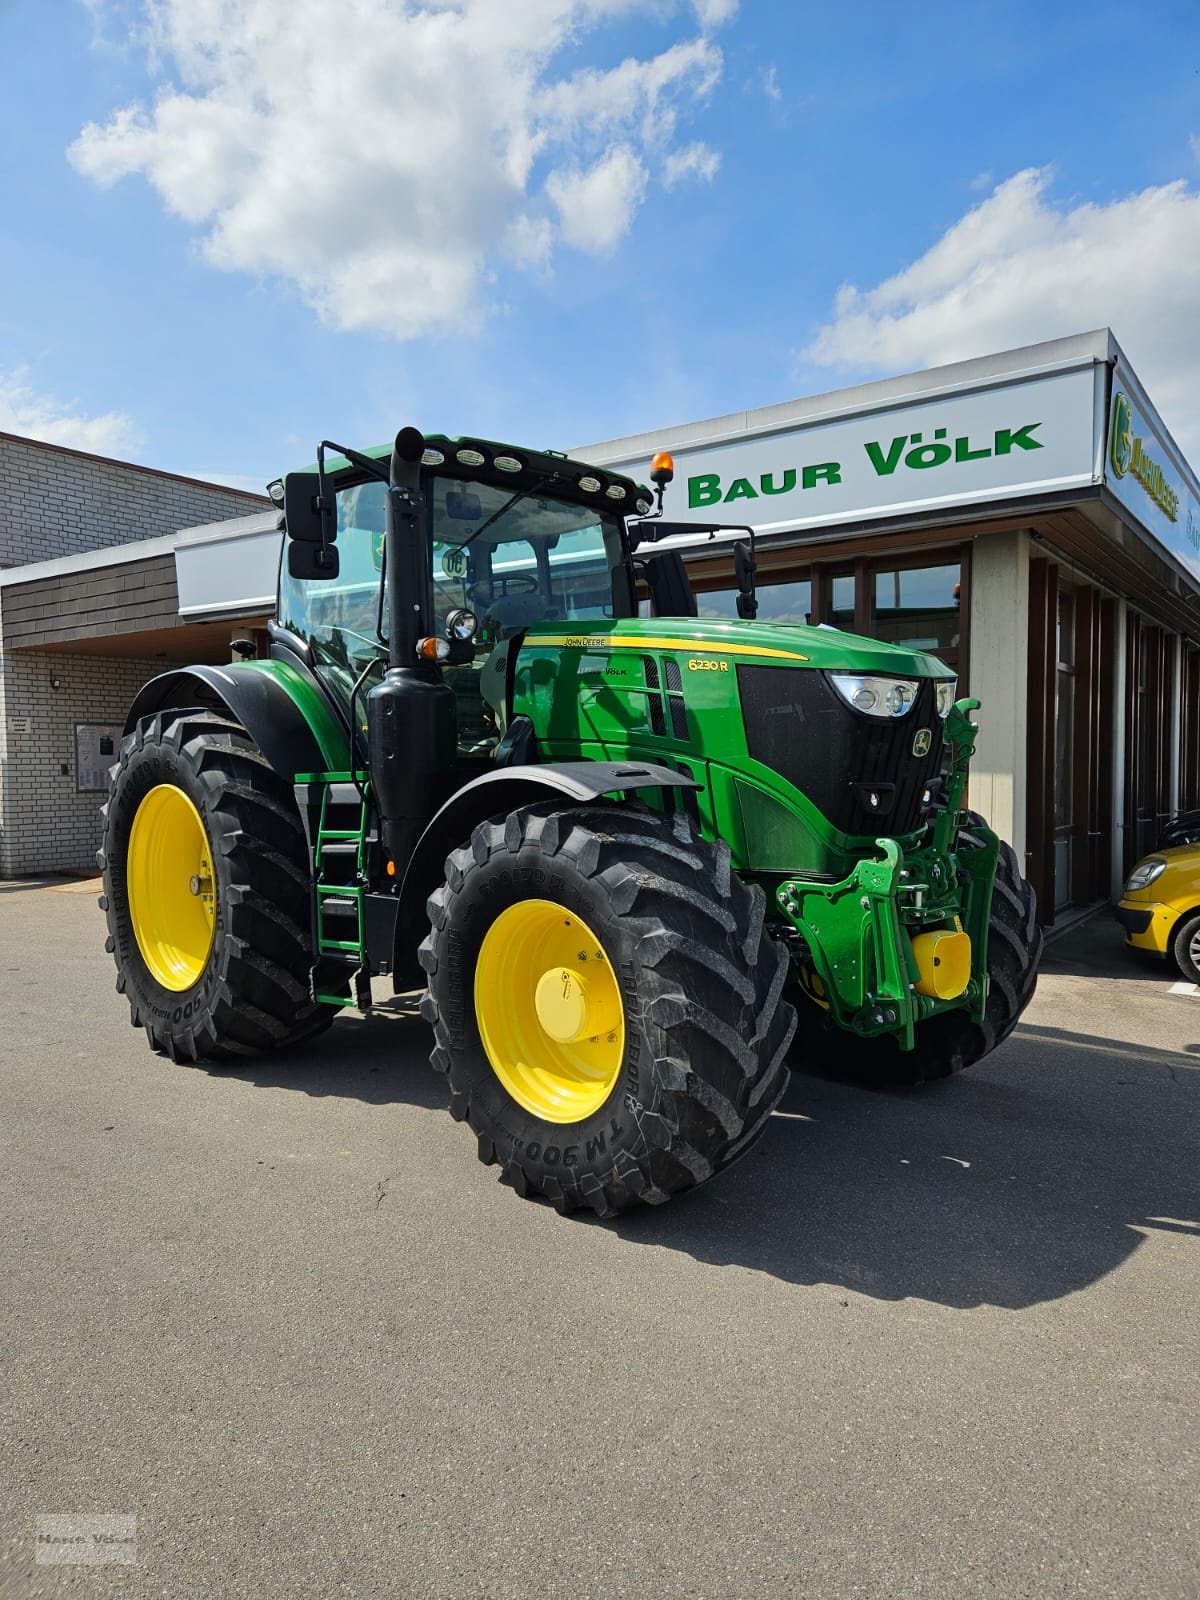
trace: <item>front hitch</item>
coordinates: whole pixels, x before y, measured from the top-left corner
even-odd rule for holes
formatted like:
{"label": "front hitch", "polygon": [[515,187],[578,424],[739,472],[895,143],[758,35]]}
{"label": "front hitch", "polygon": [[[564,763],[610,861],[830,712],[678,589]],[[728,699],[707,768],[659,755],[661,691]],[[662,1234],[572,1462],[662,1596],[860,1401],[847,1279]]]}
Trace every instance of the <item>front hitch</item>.
{"label": "front hitch", "polygon": [[[842,1029],[864,1036],[893,1034],[902,1050],[914,1048],[916,1023],[941,1011],[966,1008],[974,1021],[983,1020],[987,997],[988,923],[1000,839],[988,829],[972,827],[972,848],[957,852],[967,775],[978,729],[969,717],[981,702],[963,698],[947,714],[944,736],[950,755],[943,788],[945,803],[934,822],[929,845],[905,857],[895,839],[881,838],[874,841],[883,858],[862,859],[848,876],[834,885],[789,878],[776,891],[777,906],[804,939],[815,977],[814,996]],[[948,1000],[926,992],[912,933],[942,927],[966,932],[971,942],[970,977],[962,993]]]}

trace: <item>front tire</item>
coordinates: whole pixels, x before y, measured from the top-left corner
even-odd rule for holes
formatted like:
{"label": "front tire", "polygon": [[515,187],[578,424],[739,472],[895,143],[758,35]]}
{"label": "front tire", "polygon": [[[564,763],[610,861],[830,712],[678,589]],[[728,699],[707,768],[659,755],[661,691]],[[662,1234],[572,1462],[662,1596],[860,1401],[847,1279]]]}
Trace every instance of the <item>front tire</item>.
{"label": "front tire", "polygon": [[485,822],[447,861],[447,882],[429,899],[431,930],[419,953],[429,984],[421,1009],[435,1031],[432,1065],[449,1079],[452,1115],[473,1127],[484,1163],[499,1162],[518,1193],[542,1193],[563,1212],[585,1206],[606,1218],[640,1202],[660,1203],[727,1168],[754,1143],[787,1084],[785,1054],[796,1022],[784,998],[787,957],[766,931],[764,896],[733,873],[727,847],[705,843],[686,816],[664,817],[635,805],[562,810],[545,803]]}
{"label": "front tire", "polygon": [[131,1023],[144,1028],[151,1046],[177,1061],[226,1060],[250,1057],[296,1042],[327,1026],[333,1012],[311,1000],[307,978],[312,964],[307,847],[293,796],[240,725],[214,711],[165,712],[145,720],[123,743],[103,811],[103,844],[97,859],[103,873],[109,949],[117,963],[117,987],[129,1000]]}

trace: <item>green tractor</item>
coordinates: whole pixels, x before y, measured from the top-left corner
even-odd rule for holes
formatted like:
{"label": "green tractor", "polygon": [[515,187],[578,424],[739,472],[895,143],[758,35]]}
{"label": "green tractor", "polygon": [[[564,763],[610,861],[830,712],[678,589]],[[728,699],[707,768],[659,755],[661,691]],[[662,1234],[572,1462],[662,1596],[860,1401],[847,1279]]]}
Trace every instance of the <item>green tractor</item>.
{"label": "green tractor", "polygon": [[104,907],[121,990],[153,1047],[177,1061],[236,1062],[316,1035],[346,1006],[371,1007],[371,979],[390,974],[397,993],[419,987],[452,1110],[517,1190],[604,1216],[702,1184],[751,1148],[784,1090],[798,1013],[800,1058],[906,1083],[942,1077],[983,1057],[1009,1033],[1034,990],[1040,945],[1033,895],[1008,848],[962,805],[975,727],[946,667],[930,655],[825,628],[756,622],[754,533],[735,543],[739,621],[700,621],[684,561],[663,539],[705,531],[663,518],[669,458],[655,458],[653,493],[614,471],[480,439],[424,436],[411,427],[376,452],[322,443],[315,468],[271,485],[285,539],[269,658],[166,672],[135,698],[103,814]]}

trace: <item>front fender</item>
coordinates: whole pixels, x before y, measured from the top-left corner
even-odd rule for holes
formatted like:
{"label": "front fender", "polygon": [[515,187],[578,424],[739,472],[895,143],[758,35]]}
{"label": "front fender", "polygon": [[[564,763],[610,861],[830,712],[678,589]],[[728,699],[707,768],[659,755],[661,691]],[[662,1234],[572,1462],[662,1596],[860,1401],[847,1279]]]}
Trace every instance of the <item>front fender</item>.
{"label": "front fender", "polygon": [[302,773],[347,770],[351,764],[348,738],[316,685],[299,667],[286,662],[268,660],[219,666],[195,665],[161,674],[145,685],[137,695],[126,719],[125,733],[132,732],[140,720],[163,710],[201,706],[223,707],[241,724],[276,772],[291,784]]}
{"label": "front fender", "polygon": [[443,880],[445,861],[451,850],[467,841],[476,826],[485,819],[545,800],[562,800],[565,805],[580,805],[607,795],[644,789],[697,790],[700,786],[693,778],[654,763],[581,761],[554,764],[520,765],[490,771],[455,792],[434,816],[417,844],[404,876],[397,919],[392,969],[397,992],[421,980],[415,959],[417,945],[425,930],[425,902]]}

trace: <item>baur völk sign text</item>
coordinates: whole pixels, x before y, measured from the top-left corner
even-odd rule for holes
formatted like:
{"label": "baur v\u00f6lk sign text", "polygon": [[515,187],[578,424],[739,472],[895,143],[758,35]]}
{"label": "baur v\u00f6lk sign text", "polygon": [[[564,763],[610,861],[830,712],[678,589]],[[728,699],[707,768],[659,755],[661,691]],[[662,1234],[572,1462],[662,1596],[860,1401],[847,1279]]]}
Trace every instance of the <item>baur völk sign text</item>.
{"label": "baur v\u00f6lk sign text", "polygon": [[[1034,421],[1015,429],[1003,428],[995,430],[990,444],[973,445],[969,434],[949,439],[947,428],[937,428],[928,442],[920,431],[895,437],[886,445],[878,441],[864,442],[863,450],[876,478],[890,477],[899,472],[920,472],[1012,454],[1016,450],[1031,451],[1043,448],[1043,442],[1033,436],[1042,424]],[[688,477],[688,505],[692,509],[768,496],[780,496],[843,482],[843,462],[829,461],[762,473],[754,484],[749,477],[735,477],[724,486],[720,472],[703,473]]]}

